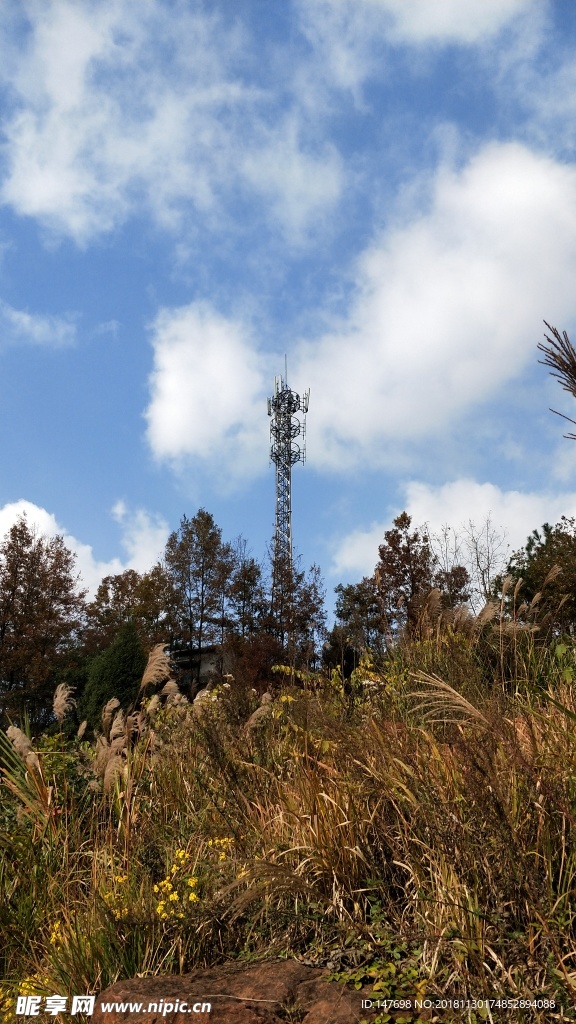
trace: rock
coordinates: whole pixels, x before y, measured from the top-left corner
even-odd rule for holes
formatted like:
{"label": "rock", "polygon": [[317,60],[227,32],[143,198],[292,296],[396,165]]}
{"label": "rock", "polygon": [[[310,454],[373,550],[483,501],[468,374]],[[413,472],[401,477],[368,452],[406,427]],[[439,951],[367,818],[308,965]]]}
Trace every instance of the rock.
{"label": "rock", "polygon": [[[95,1024],[115,1024],[138,1021],[150,1024],[189,1024],[193,1021],[206,1024],[284,1024],[288,1021],[297,1021],[302,1024],[354,1024],[371,1015],[360,1004],[369,993],[349,990],[340,983],[326,981],[327,972],[293,961],[264,962],[246,969],[235,964],[197,971],[187,975],[141,978],[119,981],[97,997],[92,1020]],[[203,1009],[202,1004],[210,1004],[210,1010]]]}

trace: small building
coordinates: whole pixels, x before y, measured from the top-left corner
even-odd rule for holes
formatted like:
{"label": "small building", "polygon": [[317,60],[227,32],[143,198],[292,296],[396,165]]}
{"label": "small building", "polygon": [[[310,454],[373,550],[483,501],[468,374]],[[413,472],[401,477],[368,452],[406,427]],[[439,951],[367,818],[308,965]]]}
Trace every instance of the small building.
{"label": "small building", "polygon": [[196,693],[214,679],[221,678],[223,674],[229,670],[227,656],[220,645],[208,645],[201,648],[174,647],[170,652],[171,659],[180,675],[180,688],[193,698]]}

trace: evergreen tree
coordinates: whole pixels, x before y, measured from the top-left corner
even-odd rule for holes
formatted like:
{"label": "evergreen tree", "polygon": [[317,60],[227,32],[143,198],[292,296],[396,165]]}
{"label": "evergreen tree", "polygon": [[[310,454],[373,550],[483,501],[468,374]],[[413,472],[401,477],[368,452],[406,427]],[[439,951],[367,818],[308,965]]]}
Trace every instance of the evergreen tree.
{"label": "evergreen tree", "polygon": [[147,662],[147,656],[141,641],[135,624],[131,619],[121,625],[113,643],[93,659],[88,668],[87,682],[79,703],[79,710],[81,717],[86,718],[91,726],[96,729],[101,728],[101,716],[104,705],[114,696],[118,699],[122,708],[126,710],[137,702],[142,676]]}
{"label": "evergreen tree", "polygon": [[[576,631],[576,522],[574,518],[561,517],[560,522],[554,526],[545,523],[540,530],[534,530],[523,547],[513,554],[505,572],[512,577],[513,586],[508,589],[505,601],[508,611],[512,612],[512,601],[516,604],[516,615],[523,606],[530,606],[540,594],[538,603],[542,612],[548,613],[557,630],[572,632]],[[499,598],[502,594],[504,578],[500,575],[494,583],[494,597]],[[515,585],[522,580],[517,599],[513,594]]]}
{"label": "evergreen tree", "polygon": [[385,636],[384,623],[375,576],[363,578],[358,584],[339,585],[334,589],[337,596],[335,611],[337,623],[336,629],[343,631],[334,635],[333,639],[337,646],[342,647],[341,656],[344,659],[346,645],[350,646],[357,654],[355,661],[359,659],[360,653],[365,650],[369,650],[374,654],[382,654],[385,647]]}

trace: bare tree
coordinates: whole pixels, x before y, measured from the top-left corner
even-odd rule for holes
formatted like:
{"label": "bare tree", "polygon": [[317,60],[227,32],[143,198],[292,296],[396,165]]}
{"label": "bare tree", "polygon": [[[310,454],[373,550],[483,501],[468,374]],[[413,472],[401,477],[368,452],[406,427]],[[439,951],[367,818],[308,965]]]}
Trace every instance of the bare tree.
{"label": "bare tree", "polygon": [[490,512],[486,518],[478,527],[471,519],[463,528],[465,549],[466,553],[465,562],[472,582],[470,603],[474,611],[478,611],[490,598],[495,580],[504,570],[508,562],[510,546],[507,542],[507,534],[505,530],[495,527]]}
{"label": "bare tree", "polygon": [[445,523],[437,533],[428,533],[431,547],[441,572],[448,580],[455,567],[462,566],[467,570],[469,581],[467,588],[469,592],[469,603],[473,611],[477,612],[485,605],[491,594],[494,581],[503,572],[508,560],[509,546],[506,542],[507,532],[496,527],[490,513],[479,526],[471,520],[457,528]]}

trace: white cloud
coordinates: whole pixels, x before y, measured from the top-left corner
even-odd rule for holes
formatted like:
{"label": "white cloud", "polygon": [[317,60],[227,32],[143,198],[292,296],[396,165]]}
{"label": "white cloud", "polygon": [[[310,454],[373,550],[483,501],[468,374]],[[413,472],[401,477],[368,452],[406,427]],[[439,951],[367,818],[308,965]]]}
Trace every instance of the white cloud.
{"label": "white cloud", "polygon": [[[545,18],[539,30],[537,25],[526,25],[510,46],[495,48],[482,55],[481,70],[494,91],[500,114],[500,121],[506,123],[508,132],[513,132],[516,138],[526,140],[543,150],[564,157],[568,154],[573,156],[576,143],[576,60],[569,34],[565,41],[560,37],[551,42],[551,33],[545,31]],[[547,60],[552,45],[554,49],[554,61]]]}
{"label": "white cloud", "polygon": [[[364,253],[358,263],[355,293],[348,311],[325,336],[300,342],[292,359],[293,379],[312,392],[308,425],[308,457],[314,466],[340,472],[366,465],[374,468],[399,462],[413,445],[441,437],[467,412],[496,397],[536,359],[543,318],[567,326],[576,316],[573,282],[576,275],[576,169],[535,153],[518,144],[489,144],[460,169],[442,166],[430,184],[426,209],[413,209]],[[187,456],[204,462],[215,475],[251,475],[264,465],[267,450],[263,400],[276,367],[272,357],[259,350],[246,327],[222,316],[206,303],[161,311],[153,325],[154,368],[150,379],[147,438],[155,455],[179,468]]]}
{"label": "white cloud", "polygon": [[297,6],[301,28],[316,53],[316,77],[322,76],[326,83],[342,89],[348,89],[358,98],[361,85],[372,76],[386,74],[386,61],[382,48],[384,44],[400,44],[420,47],[451,44],[481,46],[491,40],[512,23],[524,23],[529,19],[540,23],[544,5],[533,0],[298,0]]}
{"label": "white cloud", "polygon": [[[186,210],[213,222],[222,215],[221,203],[234,203],[239,189],[269,200],[268,212],[290,231],[300,231],[304,213],[311,219],[324,212],[331,196],[339,192],[339,172],[333,151],[320,151],[313,137],[304,141],[292,118],[269,131],[271,96],[247,81],[249,48],[237,21],[179,3],[176,10],[158,0],[119,0],[111,6],[64,0],[29,1],[25,8],[30,30],[28,38],[8,37],[3,43],[13,107],[3,123],[6,170],[0,196],[20,214],[34,217],[57,233],[66,233],[82,244],[122,223],[134,211],[148,210],[163,226],[178,227]],[[323,173],[330,185],[324,194],[317,186]],[[282,173],[283,161],[288,160],[290,174]]]}
{"label": "white cloud", "polygon": [[535,0],[441,0],[373,0],[299,0],[298,6],[303,30],[316,42],[329,43],[328,56],[332,58],[332,70],[340,85],[354,86],[362,74],[359,65],[359,57],[366,57],[366,51],[372,41],[385,39],[391,42],[416,45],[429,43],[475,45],[484,43],[521,15],[527,16],[538,9]]}
{"label": "white cloud", "polygon": [[261,357],[252,348],[246,331],[241,325],[219,315],[206,304],[196,303],[177,309],[166,309],[160,312],[153,325],[154,366],[150,381],[151,399],[146,413],[148,440],[155,456],[178,466],[189,457],[209,461],[214,473],[236,477],[257,472],[264,467],[267,453],[265,403],[268,357]]}
{"label": "white cloud", "polygon": [[384,539],[384,532],[392,527],[392,519],[404,509],[409,513],[415,527],[426,524],[434,534],[447,524],[457,530],[471,521],[480,528],[489,516],[497,531],[504,531],[511,552],[523,546],[531,532],[545,522],[556,523],[563,516],[576,516],[576,492],[561,493],[506,491],[491,483],[479,483],[470,479],[461,479],[446,484],[435,486],[415,481],[409,482],[405,487],[404,502],[385,521],[373,524],[367,529],[354,531],[340,541],[335,552],[331,573],[339,578],[355,580],[372,573],[378,559],[378,548]]}
{"label": "white cloud", "polygon": [[515,490],[506,491],[488,482],[482,484],[470,479],[461,479],[437,487],[417,482],[410,482],[406,488],[406,509],[417,523],[427,522],[433,531],[437,531],[445,522],[456,527],[472,519],[478,526],[490,515],[496,527],[504,529],[513,550],[523,545],[531,532],[546,522],[556,523],[562,515],[576,515],[576,492],[523,492]]}
{"label": "white cloud", "polygon": [[112,517],[122,526],[121,543],[127,555],[127,567],[132,568],[141,573],[148,571],[162,556],[169,534],[168,524],[160,515],[154,515],[143,509],[130,510],[123,501],[118,501],[112,509]]}
{"label": "white cloud", "polygon": [[296,378],[311,389],[311,410],[308,425],[310,462],[338,470],[364,463],[375,465],[388,463],[406,443],[439,435],[467,410],[497,395],[504,384],[518,377],[528,364],[534,362],[543,318],[567,326],[576,317],[576,302],[573,285],[576,274],[576,168],[534,153],[519,144],[488,144],[460,170],[442,166],[431,183],[428,209],[413,212],[366,251],[358,265],[356,297],[348,315],[325,337],[301,343],[295,362]]}
{"label": "white cloud", "polygon": [[[67,532],[57,521],[56,517],[45,509],[24,499],[0,507],[0,539],[4,537],[20,516],[25,513],[29,525],[35,528],[39,534],[50,539],[58,535],[62,536],[65,544],[76,556],[76,569],[81,577],[81,585],[88,588],[90,597],[94,595],[100,582],[105,576],[122,573],[126,568],[133,568],[141,572],[148,570],[161,555],[169,532],[167,525],[160,517],[152,516],[144,510],[129,511],[125,506],[120,517],[116,514],[115,518],[121,521],[122,529],[121,543],[128,556],[124,561],[117,557],[107,561],[96,559],[92,546],[81,541]],[[115,506],[117,514],[119,505]]]}
{"label": "white cloud", "polygon": [[76,339],[76,317],[72,314],[67,314],[60,316],[41,314],[32,314],[27,311],[19,310],[0,300],[0,337],[3,343],[26,343],[43,346],[58,347],[65,347],[74,343]]}
{"label": "white cloud", "polygon": [[[478,44],[500,31],[513,19],[521,15],[525,16],[535,9],[535,0],[447,0],[395,0],[364,0],[368,5],[386,12],[392,18],[391,37],[403,42],[414,43],[438,42],[445,43]],[[357,4],[360,0],[346,0]],[[337,4],[343,0],[334,0]]]}
{"label": "white cloud", "polygon": [[255,190],[267,198],[279,222],[283,224],[288,236],[295,241],[300,241],[305,237],[307,230],[321,212],[332,208],[339,198],[343,188],[343,176],[341,162],[334,147],[325,145],[319,153],[304,153],[299,134],[299,124],[293,116],[284,120],[280,126],[266,136],[259,148],[245,154],[242,163],[243,173]]}

